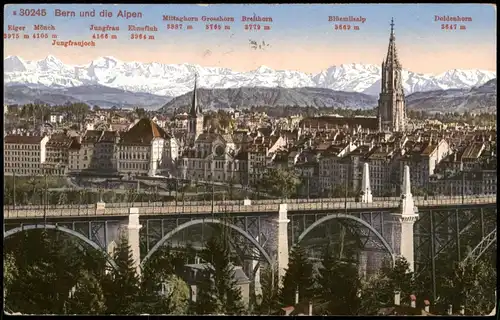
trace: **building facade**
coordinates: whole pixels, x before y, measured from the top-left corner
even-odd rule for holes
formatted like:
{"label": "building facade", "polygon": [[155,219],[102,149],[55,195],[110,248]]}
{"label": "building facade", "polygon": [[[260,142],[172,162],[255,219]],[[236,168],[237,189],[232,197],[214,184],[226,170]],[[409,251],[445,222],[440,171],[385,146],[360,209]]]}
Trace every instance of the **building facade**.
{"label": "building facade", "polygon": [[15,174],[21,176],[40,176],[45,173],[42,167],[42,163],[46,162],[46,145],[49,140],[49,136],[33,136],[11,135],[4,136],[4,174],[9,175]]}

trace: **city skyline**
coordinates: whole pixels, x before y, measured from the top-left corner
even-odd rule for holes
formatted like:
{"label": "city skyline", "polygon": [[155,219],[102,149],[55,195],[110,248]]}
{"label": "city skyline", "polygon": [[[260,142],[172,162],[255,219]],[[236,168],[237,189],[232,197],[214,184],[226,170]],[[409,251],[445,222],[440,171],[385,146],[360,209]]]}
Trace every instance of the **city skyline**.
{"label": "city skyline", "polygon": [[[205,67],[222,67],[241,72],[253,70],[264,65],[276,70],[293,70],[309,73],[316,73],[335,65],[355,63],[379,65],[386,54],[390,30],[390,19],[394,17],[396,41],[400,58],[404,69],[423,74],[439,74],[452,69],[467,69],[496,70],[496,12],[494,7],[488,5],[369,5],[212,5],[208,6],[192,5],[56,5],[29,5],[26,9],[46,8],[48,13],[46,17],[21,17],[12,13],[26,6],[11,5],[4,8],[6,18],[4,24],[5,30],[10,25],[26,26],[30,35],[34,24],[55,25],[57,37],[62,41],[71,40],[76,41],[89,40],[94,32],[89,31],[91,25],[120,27],[116,40],[96,40],[95,47],[76,47],[66,48],[52,45],[50,39],[4,40],[4,57],[15,55],[27,60],[40,60],[51,54],[67,65],[83,65],[99,57],[111,56],[121,61],[156,62],[166,64],[195,64]],[[193,30],[166,30],[166,25],[174,22],[162,21],[162,15],[176,16],[209,17],[221,16],[234,17],[234,22],[215,22],[224,25],[230,25],[231,30],[207,31],[202,28],[208,23],[200,21],[192,23]],[[114,15],[120,10],[141,12],[142,19],[59,17],[48,18],[56,8],[78,12],[95,8],[97,13],[106,10]],[[146,26],[156,26],[155,39],[137,43],[127,38],[129,25]],[[254,16],[271,17],[273,21],[261,25],[270,25],[272,29],[258,32],[245,31],[240,16]],[[441,30],[439,25],[448,23],[434,21],[436,16],[453,16],[470,17],[472,21],[452,24],[466,25],[466,30]],[[334,31],[335,22],[328,21],[329,16],[364,18],[364,22],[339,22],[353,27],[358,25],[360,30]],[[270,44],[265,50],[255,50],[249,44],[249,40]],[[31,49],[35,42],[37,50],[26,50],[28,45]],[[474,52],[462,48],[474,46]],[[301,19],[293,18],[300,12]]]}

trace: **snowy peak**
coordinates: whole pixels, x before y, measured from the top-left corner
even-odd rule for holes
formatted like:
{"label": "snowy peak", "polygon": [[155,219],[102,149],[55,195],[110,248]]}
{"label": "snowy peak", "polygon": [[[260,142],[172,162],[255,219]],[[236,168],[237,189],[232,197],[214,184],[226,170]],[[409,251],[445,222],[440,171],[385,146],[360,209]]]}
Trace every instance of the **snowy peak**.
{"label": "snowy peak", "polygon": [[51,55],[50,55],[45,58],[45,59],[41,60],[36,63],[37,67],[39,70],[47,72],[48,71],[52,71],[56,72],[60,70],[60,69],[64,67],[64,64],[59,60],[55,57]]}
{"label": "snowy peak", "polygon": [[23,72],[27,71],[27,67],[23,59],[19,57],[15,56],[8,56],[8,57],[4,59],[4,72]]}
{"label": "snowy peak", "polygon": [[274,70],[264,65],[261,66],[254,71],[257,73],[273,73],[274,71]]}
{"label": "snowy peak", "polygon": [[[149,93],[164,96],[179,96],[193,89],[195,72],[199,75],[199,87],[214,89],[241,88],[241,87],[296,88],[311,87],[332,89],[336,91],[357,92],[372,95],[378,95],[380,88],[381,67],[373,64],[350,63],[333,66],[313,75],[298,71],[288,70],[277,70],[264,66],[248,72],[238,72],[227,68],[217,67],[204,67],[193,64],[163,64],[155,62],[144,63],[140,62],[125,62],[110,56],[100,57],[84,65],[66,65],[54,56],[50,56],[38,61],[26,61],[16,56],[10,56],[4,59],[4,84],[42,85],[48,87],[73,87],[87,85],[101,85],[133,92]],[[497,77],[495,72],[479,70],[464,70],[454,69],[438,75],[421,74],[406,70],[402,73],[405,92],[409,94],[416,92],[452,89],[468,89],[479,86]]]}

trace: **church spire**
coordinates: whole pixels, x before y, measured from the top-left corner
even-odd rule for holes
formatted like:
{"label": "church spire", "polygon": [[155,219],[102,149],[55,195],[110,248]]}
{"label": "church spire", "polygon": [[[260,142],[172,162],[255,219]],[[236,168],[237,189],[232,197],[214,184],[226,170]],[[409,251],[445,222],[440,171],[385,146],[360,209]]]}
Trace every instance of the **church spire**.
{"label": "church spire", "polygon": [[392,17],[391,20],[391,25],[390,23],[391,27],[391,38],[395,37],[394,36],[394,21]]}
{"label": "church spire", "polygon": [[390,27],[391,25],[391,30],[389,42],[388,51],[385,64],[386,66],[390,66],[396,68],[401,68],[401,64],[400,64],[398,59],[396,45],[395,41],[394,26],[394,22],[393,18],[391,18],[391,22]]}
{"label": "church spire", "polygon": [[195,77],[193,94],[191,107],[190,110],[190,115],[195,117],[202,114],[201,106],[198,104],[197,93],[197,77],[198,77],[197,73],[195,73]]}

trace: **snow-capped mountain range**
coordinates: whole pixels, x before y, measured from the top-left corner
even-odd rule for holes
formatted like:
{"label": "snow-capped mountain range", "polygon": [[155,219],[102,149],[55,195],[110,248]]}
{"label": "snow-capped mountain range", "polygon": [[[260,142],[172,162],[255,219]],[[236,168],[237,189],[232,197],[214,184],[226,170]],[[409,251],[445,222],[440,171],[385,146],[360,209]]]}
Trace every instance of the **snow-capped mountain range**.
{"label": "snow-capped mountain range", "polygon": [[[380,82],[381,66],[355,63],[331,67],[317,74],[309,74],[297,71],[285,70],[276,70],[263,66],[248,72],[237,72],[227,68],[213,67],[204,67],[192,64],[172,64],[129,62],[124,62],[111,57],[103,57],[96,59],[85,65],[66,65],[52,55],[38,61],[28,61],[16,56],[10,56],[4,59],[4,83],[8,85],[12,84],[56,88],[68,88],[82,86],[99,85],[134,92],[148,93],[163,96],[176,97],[191,91],[194,84],[194,74],[199,73],[198,87],[216,89],[250,87],[265,87],[300,88],[304,87],[327,88],[338,91],[355,92],[376,95],[380,92]],[[416,73],[403,69],[404,88],[407,94],[418,92],[445,89],[466,89],[481,85],[496,77],[496,72],[481,70],[462,70],[454,69],[438,75]]]}

